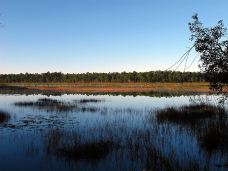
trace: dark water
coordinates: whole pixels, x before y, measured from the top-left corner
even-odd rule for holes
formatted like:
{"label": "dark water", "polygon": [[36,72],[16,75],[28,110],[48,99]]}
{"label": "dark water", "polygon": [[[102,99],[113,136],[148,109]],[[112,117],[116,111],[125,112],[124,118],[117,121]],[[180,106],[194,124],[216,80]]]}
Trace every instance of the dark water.
{"label": "dark water", "polygon": [[104,170],[228,170],[228,155],[226,147],[222,148],[208,148],[203,145],[202,138],[199,133],[208,129],[206,120],[194,125],[177,124],[169,123],[158,123],[155,116],[155,111],[169,106],[180,106],[190,103],[190,96],[171,97],[121,96],[99,95],[95,96],[77,95],[49,96],[35,95],[23,96],[25,95],[0,95],[0,110],[10,114],[10,119],[0,122],[0,171],[23,170],[23,171],[32,170],[97,170],[101,171]]}

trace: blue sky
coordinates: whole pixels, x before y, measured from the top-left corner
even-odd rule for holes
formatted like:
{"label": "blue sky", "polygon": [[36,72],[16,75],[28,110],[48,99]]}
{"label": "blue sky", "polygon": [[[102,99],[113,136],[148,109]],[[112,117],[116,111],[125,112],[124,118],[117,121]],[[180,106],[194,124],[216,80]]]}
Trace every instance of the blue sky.
{"label": "blue sky", "polygon": [[[194,13],[198,13],[205,26],[212,26],[221,18],[228,27],[228,14],[227,10],[228,4],[228,0],[0,0],[0,20],[4,25],[0,30],[0,73],[22,73],[29,72],[33,73],[52,72],[76,73],[87,72],[111,72],[134,71],[164,70],[175,62],[192,44],[189,39],[190,35],[188,28],[188,23]],[[190,70],[193,71],[197,70],[197,63],[196,61]],[[194,55],[192,55],[188,62],[190,63]]]}

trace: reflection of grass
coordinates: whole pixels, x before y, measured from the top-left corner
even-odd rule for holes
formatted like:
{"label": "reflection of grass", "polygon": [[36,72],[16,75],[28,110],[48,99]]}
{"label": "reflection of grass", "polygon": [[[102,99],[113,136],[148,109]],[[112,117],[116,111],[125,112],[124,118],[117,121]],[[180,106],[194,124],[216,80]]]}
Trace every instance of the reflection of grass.
{"label": "reflection of grass", "polygon": [[190,105],[178,107],[170,107],[160,110],[157,111],[157,115],[156,116],[158,120],[158,121],[163,122],[165,121],[177,123],[193,123],[196,121],[207,118],[211,118],[218,115],[223,115],[225,114],[225,110],[223,108],[215,106],[204,104],[198,104],[194,105]]}
{"label": "reflection of grass", "polygon": [[0,123],[6,122],[10,119],[10,115],[7,113],[3,111],[0,111]]}

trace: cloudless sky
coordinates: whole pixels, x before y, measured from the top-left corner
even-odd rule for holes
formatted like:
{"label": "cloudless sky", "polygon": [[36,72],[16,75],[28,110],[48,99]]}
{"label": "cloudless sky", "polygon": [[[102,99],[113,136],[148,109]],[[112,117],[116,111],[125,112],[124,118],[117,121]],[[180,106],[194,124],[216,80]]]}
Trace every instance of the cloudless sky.
{"label": "cloudless sky", "polygon": [[[214,26],[218,20],[223,19],[225,26],[228,26],[228,0],[0,0],[0,22],[4,24],[0,29],[0,73],[22,73],[29,72],[33,73],[52,72],[76,73],[87,72],[111,72],[134,71],[164,70],[175,62],[192,44],[188,27],[188,23],[194,13],[198,13],[201,20],[205,26]],[[190,71],[197,71],[197,63],[196,61]],[[194,55],[190,56],[189,64],[194,57]]]}

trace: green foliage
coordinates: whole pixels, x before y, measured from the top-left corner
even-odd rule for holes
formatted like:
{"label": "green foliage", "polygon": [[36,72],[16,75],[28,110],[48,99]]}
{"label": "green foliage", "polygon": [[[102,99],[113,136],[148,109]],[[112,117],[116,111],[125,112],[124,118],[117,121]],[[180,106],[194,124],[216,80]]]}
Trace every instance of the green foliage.
{"label": "green foliage", "polygon": [[200,55],[200,59],[202,63],[201,68],[204,72],[207,79],[210,83],[212,89],[219,92],[223,92],[223,88],[227,86],[228,84],[228,41],[226,37],[225,38],[227,29],[225,28],[223,23],[222,21],[218,21],[217,25],[213,27],[204,27],[202,23],[200,21],[197,14],[192,17],[193,22],[189,23],[189,28],[192,34],[191,36],[191,40],[194,41],[194,45],[195,49]]}
{"label": "green foliage", "polygon": [[92,73],[70,74],[65,74],[58,72],[50,73],[50,72],[39,74],[28,74],[30,73],[22,74],[4,74],[0,75],[0,83],[23,82],[63,82],[73,83],[78,82],[200,82],[205,81],[204,78],[204,74],[197,72],[180,72],[174,71],[176,72],[168,71],[151,71],[149,72],[132,72],[126,73],[128,72],[116,73],[118,72],[112,73]]}

